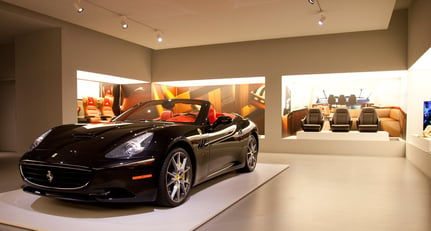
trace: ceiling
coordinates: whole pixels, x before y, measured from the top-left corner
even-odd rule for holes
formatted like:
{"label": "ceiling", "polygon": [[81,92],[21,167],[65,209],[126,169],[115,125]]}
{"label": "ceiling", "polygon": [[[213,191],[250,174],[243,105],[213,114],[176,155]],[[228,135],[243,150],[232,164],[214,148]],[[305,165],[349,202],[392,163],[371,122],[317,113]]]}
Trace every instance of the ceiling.
{"label": "ceiling", "polygon": [[[162,49],[215,44],[281,38],[340,33],[386,29],[388,25],[394,9],[407,9],[412,0],[320,0],[321,12],[317,3],[312,5],[306,0],[145,0],[79,0],[85,10],[80,14],[76,12],[74,5],[78,0],[0,0],[0,43],[10,42],[14,36],[48,27],[54,27],[45,20],[39,21],[33,17],[22,14],[15,6],[27,9],[128,41],[154,49]],[[126,16],[129,25],[129,29],[122,29],[120,24],[121,18],[120,14]],[[317,23],[322,14],[326,17],[325,24],[321,27]],[[157,31],[160,31],[164,39],[162,43],[156,42]]]}

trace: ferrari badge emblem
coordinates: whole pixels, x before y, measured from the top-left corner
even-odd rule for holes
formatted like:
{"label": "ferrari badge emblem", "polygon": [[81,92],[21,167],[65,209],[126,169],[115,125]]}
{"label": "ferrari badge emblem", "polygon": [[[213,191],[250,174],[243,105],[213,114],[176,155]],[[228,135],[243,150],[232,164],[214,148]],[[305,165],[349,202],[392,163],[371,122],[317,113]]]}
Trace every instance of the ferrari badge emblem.
{"label": "ferrari badge emblem", "polygon": [[48,170],[46,175],[47,179],[50,183],[53,181],[54,177],[51,171],[49,170]]}

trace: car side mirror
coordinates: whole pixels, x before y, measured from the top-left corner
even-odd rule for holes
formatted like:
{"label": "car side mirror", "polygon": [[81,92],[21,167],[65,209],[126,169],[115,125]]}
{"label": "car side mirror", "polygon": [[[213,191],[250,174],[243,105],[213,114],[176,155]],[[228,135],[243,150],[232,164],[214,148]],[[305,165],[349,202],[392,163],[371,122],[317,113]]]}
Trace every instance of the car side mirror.
{"label": "car side mirror", "polygon": [[227,124],[231,124],[233,120],[232,119],[231,117],[227,116],[219,116],[218,118],[217,116],[217,120],[214,123],[214,127],[221,124],[225,125]]}

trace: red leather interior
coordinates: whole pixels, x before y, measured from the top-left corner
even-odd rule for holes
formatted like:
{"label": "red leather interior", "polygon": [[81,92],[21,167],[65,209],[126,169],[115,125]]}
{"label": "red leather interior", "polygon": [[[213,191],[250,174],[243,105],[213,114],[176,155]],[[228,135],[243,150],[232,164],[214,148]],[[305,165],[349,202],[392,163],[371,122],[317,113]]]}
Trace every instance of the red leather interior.
{"label": "red leather interior", "polygon": [[87,122],[94,123],[100,122],[101,118],[99,109],[97,107],[97,100],[96,100],[92,97],[83,97],[82,102],[83,100],[83,103],[84,115],[87,120]]}
{"label": "red leather interior", "polygon": [[113,103],[112,101],[112,97],[106,97],[102,99],[101,106],[101,111],[102,117],[106,119],[110,119],[114,117],[115,117],[115,115],[112,108]]}
{"label": "red leather interior", "polygon": [[171,110],[165,110],[167,111],[163,111],[160,117],[160,120],[165,121],[170,119],[171,117],[172,119],[173,113]]}
{"label": "red leather interior", "polygon": [[214,108],[210,108],[208,115],[208,120],[210,124],[212,124],[216,121],[217,117],[217,114],[215,109]]}

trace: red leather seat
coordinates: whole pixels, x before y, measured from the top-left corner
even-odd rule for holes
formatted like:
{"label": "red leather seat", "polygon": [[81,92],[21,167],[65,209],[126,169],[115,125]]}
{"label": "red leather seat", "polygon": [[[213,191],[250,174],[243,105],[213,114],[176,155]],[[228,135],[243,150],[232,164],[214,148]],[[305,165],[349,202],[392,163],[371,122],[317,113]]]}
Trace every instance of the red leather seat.
{"label": "red leather seat", "polygon": [[100,122],[101,118],[100,115],[100,111],[97,106],[97,100],[96,100],[92,97],[83,97],[82,101],[83,103],[84,115],[87,122],[94,123]]}
{"label": "red leather seat", "polygon": [[101,108],[101,114],[103,119],[108,120],[114,117],[115,117],[115,115],[112,108],[113,102],[111,97],[104,97],[103,99],[102,97]]}
{"label": "red leather seat", "polygon": [[210,124],[213,124],[217,119],[217,114],[215,109],[211,107],[209,110],[208,116],[208,120]]}
{"label": "red leather seat", "polygon": [[173,117],[173,112],[170,110],[166,110],[165,112],[164,110],[160,116],[160,120],[165,121]]}

